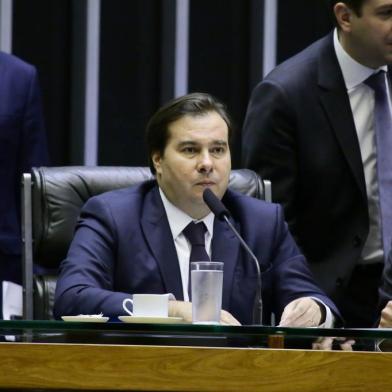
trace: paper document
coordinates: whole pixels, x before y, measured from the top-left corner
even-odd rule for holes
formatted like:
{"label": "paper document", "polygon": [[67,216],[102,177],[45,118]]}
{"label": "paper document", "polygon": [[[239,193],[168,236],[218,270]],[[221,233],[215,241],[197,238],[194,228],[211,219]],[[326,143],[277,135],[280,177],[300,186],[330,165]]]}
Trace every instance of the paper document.
{"label": "paper document", "polygon": [[3,316],[3,320],[10,320],[11,316],[22,316],[23,310],[23,300],[22,298],[23,290],[22,286],[12,282],[6,281],[2,281],[2,294],[3,302],[2,300]]}

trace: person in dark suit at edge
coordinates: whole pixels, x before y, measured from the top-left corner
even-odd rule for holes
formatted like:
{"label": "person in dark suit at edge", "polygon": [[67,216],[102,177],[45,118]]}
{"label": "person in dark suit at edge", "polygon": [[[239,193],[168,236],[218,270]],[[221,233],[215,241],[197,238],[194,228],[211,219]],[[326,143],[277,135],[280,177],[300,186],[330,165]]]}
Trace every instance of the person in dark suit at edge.
{"label": "person in dark suit at edge", "polygon": [[125,313],[122,307],[123,300],[137,293],[173,294],[176,299],[169,302],[169,316],[179,316],[191,321],[191,304],[188,297],[188,278],[190,246],[182,231],[192,222],[205,225],[205,248],[210,259],[224,262],[223,301],[221,319],[222,324],[251,324],[256,274],[252,262],[225,223],[216,220],[202,199],[203,190],[208,187],[222,200],[233,215],[232,220],[260,261],[263,274],[264,317],[267,323],[272,310],[282,325],[303,326],[332,325],[333,316],[340,318],[337,308],[315,284],[304,258],[300,253],[284,222],[281,207],[255,199],[227,189],[231,166],[229,139],[232,133],[232,126],[224,106],[212,96],[202,93],[193,93],[171,101],[158,110],[147,125],[147,142],[151,169],[157,178],[129,188],[112,191],[89,199],[82,210],[75,234],[66,259],[61,263],[55,298],[54,314],[57,319],[63,315],[98,314],[114,317]]}
{"label": "person in dark suit at edge", "polygon": [[391,249],[385,264],[382,283],[380,289],[380,302],[379,309],[381,310],[379,322],[379,328],[392,328],[392,249]]}
{"label": "person in dark suit at edge", "polygon": [[[273,200],[283,205],[290,230],[308,261],[318,283],[337,305],[348,327],[371,327],[379,316],[377,309],[379,285],[384,263],[391,242],[391,208],[383,201],[390,199],[392,186],[389,154],[385,155],[390,138],[384,141],[375,131],[382,128],[378,113],[387,113],[384,106],[391,97],[392,27],[392,0],[357,0],[329,1],[337,26],[334,31],[275,68],[253,91],[244,124],[243,151],[243,164],[272,181]],[[377,76],[385,98],[381,103],[371,81]],[[383,129],[391,131],[392,125],[383,119]]]}
{"label": "person in dark suit at edge", "polygon": [[[16,284],[21,285],[22,281],[21,264],[21,253],[22,249],[20,216],[21,192],[21,181],[22,173],[30,171],[33,166],[40,166],[48,164],[47,142],[45,133],[41,100],[37,74],[35,67],[10,54],[0,52],[0,197],[0,281],[3,285],[0,289],[0,318],[3,318],[3,303],[10,313],[4,316],[11,316],[14,311],[18,314],[21,310],[22,289],[16,289],[18,293],[14,297]],[[7,297],[3,299],[3,289]]]}

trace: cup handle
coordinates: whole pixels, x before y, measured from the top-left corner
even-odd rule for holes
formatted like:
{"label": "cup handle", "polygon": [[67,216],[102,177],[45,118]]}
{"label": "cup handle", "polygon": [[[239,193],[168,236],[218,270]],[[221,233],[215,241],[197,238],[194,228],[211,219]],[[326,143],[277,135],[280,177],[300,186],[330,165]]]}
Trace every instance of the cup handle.
{"label": "cup handle", "polygon": [[133,312],[132,312],[127,308],[126,304],[129,302],[133,305],[133,300],[129,298],[127,298],[123,300],[122,306],[125,312],[126,312],[130,315],[133,316]]}

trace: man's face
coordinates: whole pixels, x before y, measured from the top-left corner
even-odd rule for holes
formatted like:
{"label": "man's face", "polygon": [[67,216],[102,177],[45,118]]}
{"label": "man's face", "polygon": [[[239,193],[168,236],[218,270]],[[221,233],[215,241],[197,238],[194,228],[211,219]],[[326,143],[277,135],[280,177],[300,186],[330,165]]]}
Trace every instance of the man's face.
{"label": "man's face", "polygon": [[[342,32],[341,36],[343,46],[353,58],[362,64],[372,68],[377,68],[383,65],[392,64],[392,0],[365,0],[362,7],[360,16],[356,15],[354,11],[348,9],[347,20],[340,23]],[[344,4],[344,2],[337,4]]]}
{"label": "man's face", "polygon": [[221,199],[227,189],[231,165],[231,157],[228,142],[228,126],[217,112],[209,112],[200,116],[191,116],[187,115],[169,125],[169,138],[162,157],[159,152],[153,154],[152,159],[155,167],[158,184],[171,202],[189,215],[196,219],[204,217],[209,211],[203,200],[202,195],[205,188],[210,188]]}

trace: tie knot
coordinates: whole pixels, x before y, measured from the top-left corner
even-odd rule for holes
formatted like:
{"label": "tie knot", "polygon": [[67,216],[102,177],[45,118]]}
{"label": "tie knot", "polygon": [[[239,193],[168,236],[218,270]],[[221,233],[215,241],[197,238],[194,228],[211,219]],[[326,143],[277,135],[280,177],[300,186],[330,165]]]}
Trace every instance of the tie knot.
{"label": "tie knot", "polygon": [[203,245],[204,247],[205,241],[205,233],[207,229],[203,221],[198,223],[190,222],[187,226],[183,231],[184,234],[192,246],[197,245]]}
{"label": "tie knot", "polygon": [[386,91],[386,77],[385,79],[386,74],[383,70],[373,74],[364,81],[364,83],[370,87],[376,92]]}

